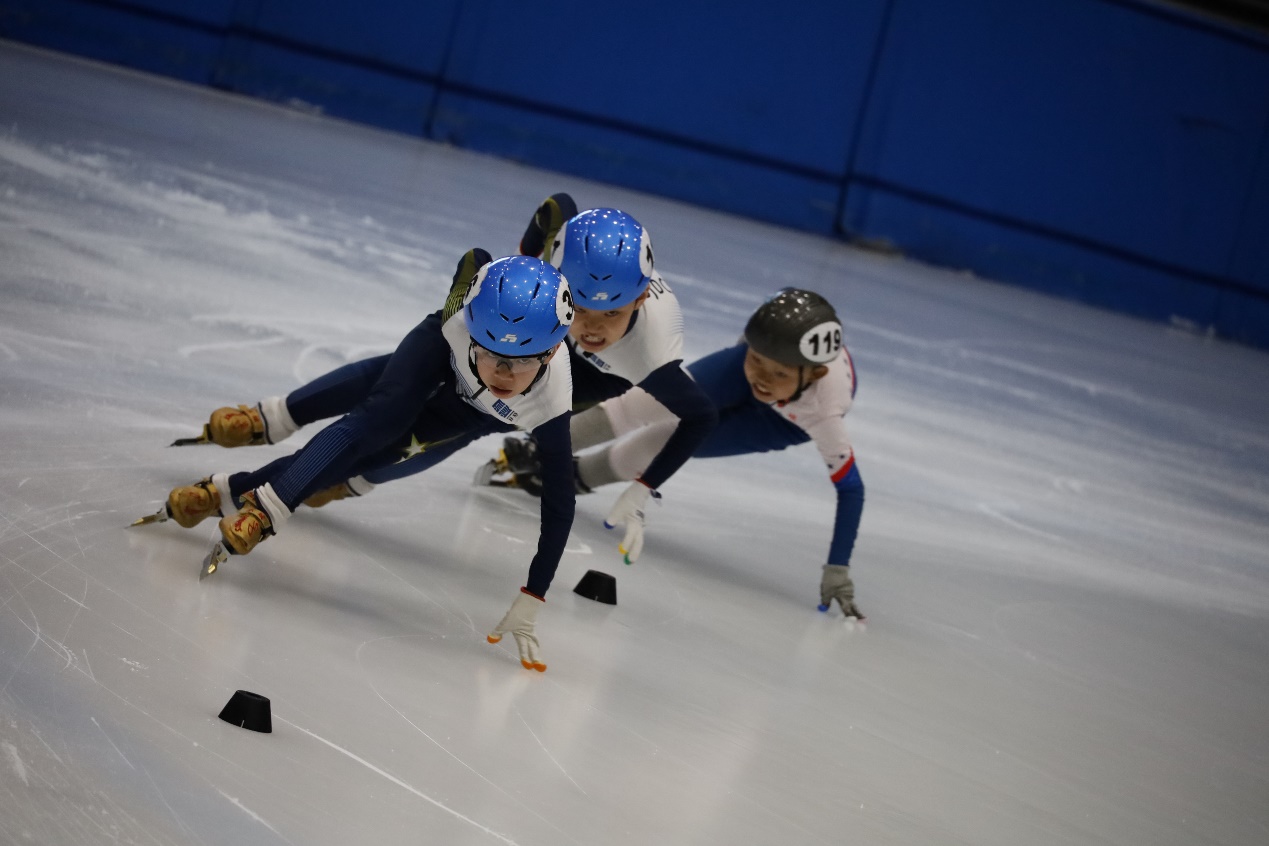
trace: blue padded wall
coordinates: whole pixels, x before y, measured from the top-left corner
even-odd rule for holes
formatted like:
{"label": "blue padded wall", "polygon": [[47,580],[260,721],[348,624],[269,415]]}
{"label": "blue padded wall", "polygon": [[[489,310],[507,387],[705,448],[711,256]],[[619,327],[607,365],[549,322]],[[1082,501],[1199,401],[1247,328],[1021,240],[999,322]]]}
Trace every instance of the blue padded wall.
{"label": "blue padded wall", "polygon": [[411,134],[424,133],[454,25],[457,1],[421,3],[416,0],[325,0],[322,4],[297,0],[240,0],[235,16],[235,29],[226,38],[222,59],[212,82],[219,87],[275,101],[307,105],[332,115]]}
{"label": "blue padded wall", "polygon": [[101,3],[90,0],[0,0],[0,36],[196,83],[209,84],[220,55],[224,32],[230,22],[236,0],[140,0],[132,3]]}
{"label": "blue padded wall", "polygon": [[[952,260],[994,275],[1145,315],[1180,316],[1208,325],[1215,321],[1218,301],[1180,294],[1171,281],[1181,275],[1218,288],[1269,291],[1263,231],[1245,216],[1269,198],[1261,160],[1269,124],[1269,52],[1258,44],[1176,18],[1108,2],[969,0],[953,4],[898,0],[891,20],[890,49],[883,55],[842,222],[844,230],[888,238],[904,249],[941,263]],[[1090,261],[1097,253],[1139,269],[1128,277]],[[922,214],[894,212],[894,204],[925,208]],[[1157,286],[1133,282],[1144,273],[1157,279]],[[883,219],[872,213],[878,202],[889,208]]]}
{"label": "blue padded wall", "polygon": [[434,126],[436,136],[496,154],[826,233],[832,233],[854,125],[864,97],[886,1],[789,3],[775,11],[768,3],[706,4],[659,2],[612,6],[577,0],[530,6],[508,0],[486,0],[483,16],[465,15],[459,25]]}

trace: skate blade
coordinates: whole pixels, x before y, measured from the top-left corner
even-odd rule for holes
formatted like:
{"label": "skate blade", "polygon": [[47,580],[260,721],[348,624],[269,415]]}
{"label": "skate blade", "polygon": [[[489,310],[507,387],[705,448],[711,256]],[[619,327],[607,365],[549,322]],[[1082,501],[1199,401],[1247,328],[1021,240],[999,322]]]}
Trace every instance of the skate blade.
{"label": "skate blade", "polygon": [[494,462],[491,461],[477,468],[472,481],[473,486],[479,487],[489,485],[495,472]]}
{"label": "skate blade", "polygon": [[494,476],[509,472],[509,468],[504,453],[501,449],[497,458],[490,460],[478,468],[473,479],[473,486],[507,486],[507,482],[495,481]]}
{"label": "skate blade", "polygon": [[169,518],[165,506],[157,512],[140,518],[131,523],[130,526],[137,526],[150,524],[164,522]]}
{"label": "skate blade", "polygon": [[199,436],[186,438],[179,438],[172,442],[169,446],[182,446],[208,444],[212,442],[211,435],[208,427],[205,423]]}
{"label": "skate blade", "polygon": [[512,488],[520,488],[514,476],[507,478],[494,478],[493,473],[482,473],[478,471],[473,481],[473,485],[477,487]]}
{"label": "skate blade", "polygon": [[211,552],[204,560],[199,576],[200,581],[216,573],[219,567],[228,557],[228,553],[225,548],[223,542],[217,542],[214,546]]}

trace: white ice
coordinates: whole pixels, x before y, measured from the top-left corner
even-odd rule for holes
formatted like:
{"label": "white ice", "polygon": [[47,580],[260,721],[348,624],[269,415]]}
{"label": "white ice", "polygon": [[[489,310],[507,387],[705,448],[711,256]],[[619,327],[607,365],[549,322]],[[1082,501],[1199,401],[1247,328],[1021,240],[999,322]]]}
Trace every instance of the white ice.
{"label": "white ice", "polygon": [[[1269,365],[1266,353],[626,190],[7,44],[0,46],[0,840],[6,843],[319,844],[1262,844],[1269,842]],[[826,292],[842,312],[861,382],[850,425],[868,497],[853,566],[866,625],[815,612],[834,500],[814,449],[691,463],[666,486],[642,561],[626,568],[600,522],[617,490],[586,497],[539,626],[548,672],[523,671],[511,645],[484,642],[522,583],[536,533],[536,502],[516,493],[470,487],[472,472],[498,445],[485,439],[427,474],[382,487],[364,499],[300,512],[281,535],[201,584],[196,576],[215,527],[126,526],[159,506],[168,489],[214,471],[255,467],[294,445],[232,451],[165,446],[196,431],[212,408],[282,393],[342,362],[387,350],[444,296],[456,257],[472,245],[512,253],[531,209],[553,190],[634,212],[656,237],[658,264],[685,304],[690,359],[731,342],[761,297],[788,283]],[[271,697],[275,731],[259,735],[216,719],[236,688]],[[570,591],[589,568],[617,576],[618,606],[599,605]]]}

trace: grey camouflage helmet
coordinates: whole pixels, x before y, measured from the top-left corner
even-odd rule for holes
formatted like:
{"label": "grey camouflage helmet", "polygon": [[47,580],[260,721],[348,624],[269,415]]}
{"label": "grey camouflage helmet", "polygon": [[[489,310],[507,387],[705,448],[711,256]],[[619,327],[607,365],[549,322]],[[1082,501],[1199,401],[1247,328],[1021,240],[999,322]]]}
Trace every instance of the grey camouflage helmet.
{"label": "grey camouflage helmet", "polygon": [[813,366],[827,364],[840,355],[842,340],[841,324],[831,304],[820,295],[810,291],[794,288],[784,288],[766,301],[756,310],[747,323],[744,334],[747,343],[753,351],[783,364]]}

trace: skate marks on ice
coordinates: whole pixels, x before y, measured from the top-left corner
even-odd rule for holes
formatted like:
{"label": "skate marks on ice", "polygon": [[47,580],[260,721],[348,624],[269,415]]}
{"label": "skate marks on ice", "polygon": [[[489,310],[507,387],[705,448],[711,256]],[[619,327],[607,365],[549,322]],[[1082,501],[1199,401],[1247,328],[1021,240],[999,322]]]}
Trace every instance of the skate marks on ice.
{"label": "skate marks on ice", "polygon": [[978,511],[987,516],[1018,530],[1038,538],[1056,543],[1062,543],[1064,539],[1058,536],[1032,527],[1005,514],[1003,510],[1011,508],[1011,505],[993,505],[979,501],[976,507]]}
{"label": "skate marks on ice", "polygon": [[426,794],[379,767],[331,741],[283,718],[276,716],[277,720],[318,741],[345,756],[392,783],[457,819],[510,846],[519,846],[515,841],[461,813],[442,802]]}
{"label": "skate marks on ice", "polygon": [[[577,842],[533,807],[512,793],[508,788],[477,768],[419,724],[418,720],[427,716],[425,708],[423,714],[412,717],[402,709],[408,706],[393,701],[414,703],[418,700],[408,692],[386,693],[383,688],[388,686],[409,687],[400,683],[400,673],[395,664],[399,661],[413,663],[419,660],[419,643],[409,643],[423,639],[419,634],[375,638],[364,641],[355,649],[355,659],[368,689],[398,719],[453,762],[499,794],[506,801],[518,807],[520,811],[539,820],[569,842]],[[290,725],[317,739],[427,801],[506,842],[513,842],[462,814],[331,741],[297,725]],[[500,695],[474,697],[485,713],[501,701],[501,707],[515,707],[513,703],[535,681],[527,676],[512,676],[514,683],[506,686]],[[489,684],[488,675],[482,675],[483,684]],[[495,766],[489,770],[497,773],[500,768]],[[421,710],[414,704],[414,711]]]}

